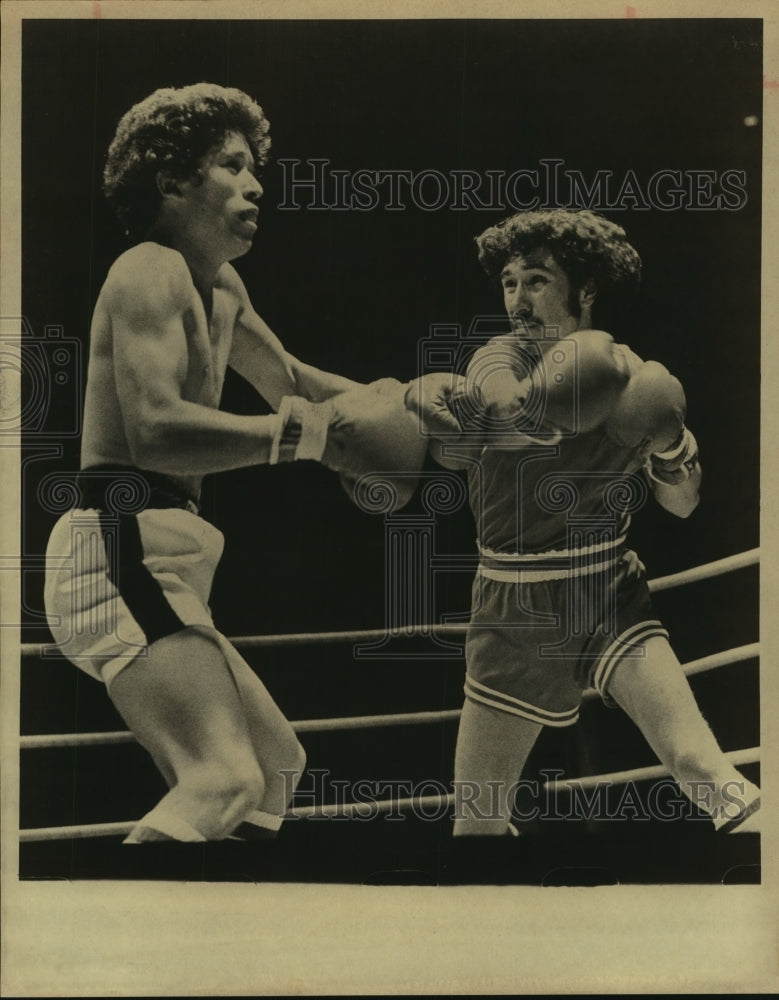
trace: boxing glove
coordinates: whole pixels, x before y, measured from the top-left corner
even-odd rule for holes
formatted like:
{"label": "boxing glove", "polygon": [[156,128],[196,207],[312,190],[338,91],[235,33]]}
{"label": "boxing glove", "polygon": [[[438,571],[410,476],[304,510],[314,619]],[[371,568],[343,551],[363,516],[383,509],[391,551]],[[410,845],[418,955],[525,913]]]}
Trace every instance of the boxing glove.
{"label": "boxing glove", "polygon": [[532,442],[555,443],[562,435],[590,431],[604,422],[630,377],[629,365],[610,335],[602,331],[586,330],[530,352],[525,347],[521,355],[513,337],[498,337],[475,353],[465,377],[447,374],[431,374],[411,383],[405,397],[406,406],[419,416],[425,432],[439,438],[479,435],[483,443],[495,447],[515,447]]}
{"label": "boxing glove", "polygon": [[371,473],[388,478],[399,492],[395,510],[409,501],[416,487],[427,449],[427,442],[419,433],[418,423],[403,405],[405,386],[393,380],[382,380],[378,391],[368,386],[337,395],[322,403],[312,403],[300,397],[284,396],[279,409],[279,426],[271,448],[270,463],[307,459],[317,461],[342,474],[342,483],[353,498],[353,487],[362,475]]}
{"label": "boxing glove", "polygon": [[686,399],[680,382],[670,374],[664,366],[656,362],[648,361],[639,366],[616,401],[606,424],[606,432],[614,442],[624,447],[640,449],[646,455],[665,451],[680,440],[686,413]]}
{"label": "boxing glove", "polygon": [[681,485],[689,479],[698,463],[698,445],[691,431],[684,426],[679,436],[672,446],[664,452],[650,454],[645,464],[646,471],[652,479],[663,484],[673,486]]}

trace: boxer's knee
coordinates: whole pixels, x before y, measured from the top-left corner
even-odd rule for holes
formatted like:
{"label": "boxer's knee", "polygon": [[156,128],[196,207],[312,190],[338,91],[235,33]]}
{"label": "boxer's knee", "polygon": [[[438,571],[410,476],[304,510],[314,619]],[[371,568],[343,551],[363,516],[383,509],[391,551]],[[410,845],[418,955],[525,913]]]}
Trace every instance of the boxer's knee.
{"label": "boxer's knee", "polygon": [[286,805],[290,800],[305,770],[307,760],[304,748],[292,732],[292,738],[275,747],[272,759],[264,762],[265,766],[264,773],[266,784],[266,794],[268,798],[274,801],[281,795]]}
{"label": "boxer's knee", "polygon": [[299,742],[296,743],[291,761],[291,768],[287,771],[291,773],[291,782],[292,792],[296,788],[305,769],[307,761],[305,750]]}
{"label": "boxer's knee", "polygon": [[302,774],[306,766],[307,760],[305,749],[296,739],[290,755],[290,769],[296,771],[299,775]]}
{"label": "boxer's knee", "polygon": [[218,839],[228,835],[235,826],[249,813],[258,807],[264,798],[266,787],[265,776],[257,762],[246,755],[236,755],[232,758],[227,754],[223,760],[209,762],[192,769],[182,777],[178,787],[181,793],[190,796],[195,800],[198,817],[197,828],[209,839]]}

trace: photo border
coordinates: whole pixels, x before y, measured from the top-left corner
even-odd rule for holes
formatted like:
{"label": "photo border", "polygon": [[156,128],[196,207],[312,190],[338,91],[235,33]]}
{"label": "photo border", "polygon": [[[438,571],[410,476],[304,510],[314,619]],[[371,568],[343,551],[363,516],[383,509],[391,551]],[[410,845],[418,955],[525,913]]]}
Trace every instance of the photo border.
{"label": "photo border", "polygon": [[[85,883],[18,881],[19,636],[16,630],[0,628],[0,689],[2,844],[2,993],[6,996],[260,995],[506,993],[775,992],[777,985],[776,749],[777,745],[776,609],[778,605],[776,520],[778,419],[774,388],[779,378],[779,311],[774,287],[779,270],[776,203],[779,9],[767,2],[608,3],[532,3],[522,4],[522,18],[653,17],[759,17],[764,19],[763,282],[761,624],[761,725],[765,822],[761,886],[728,886],[726,900],[721,886],[620,886],[604,888],[468,887],[396,887],[97,882]],[[222,2],[6,0],[2,6],[2,274],[0,278],[0,316],[21,315],[21,178],[20,173],[21,21],[27,18],[292,18],[437,17],[517,18],[516,4],[486,0],[471,3],[423,1],[392,5],[345,0],[302,3],[271,0],[259,4]],[[19,448],[1,447],[2,503],[0,621],[18,620],[19,573],[11,567],[18,550]]]}

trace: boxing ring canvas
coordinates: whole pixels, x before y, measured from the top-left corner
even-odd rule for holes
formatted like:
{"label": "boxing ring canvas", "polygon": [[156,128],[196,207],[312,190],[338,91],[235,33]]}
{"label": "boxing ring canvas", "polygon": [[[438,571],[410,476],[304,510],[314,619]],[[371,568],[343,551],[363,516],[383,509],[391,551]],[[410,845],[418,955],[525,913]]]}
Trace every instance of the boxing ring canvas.
{"label": "boxing ring canvas", "polygon": [[[453,914],[477,900],[497,920],[519,919],[525,891],[538,908],[537,953],[524,968],[508,946],[492,969],[483,943],[472,966],[459,965],[455,947],[419,949],[402,975],[389,960],[348,973],[348,961],[334,945],[320,981],[304,956],[301,973],[253,967],[245,981],[218,967],[191,989],[245,992],[393,991],[516,992],[526,973],[532,989],[625,988],[581,945],[579,965],[549,956],[538,941],[554,927],[561,893],[575,894],[586,923],[615,897],[630,935],[669,891],[686,919],[666,968],[651,945],[638,961],[632,987],[682,985],[683,958],[709,931],[729,940],[722,918],[731,906],[737,931],[691,983],[729,987],[766,976],[773,922],[764,920],[771,881],[766,833],[716,837],[700,811],[669,796],[667,775],[632,722],[588,692],[576,727],[543,730],[525,768],[527,820],[521,836],[488,846],[451,839],[451,779],[465,668],[463,646],[477,548],[463,477],[428,461],[411,504],[392,513],[379,486],[353,504],[332,472],[313,463],[252,467],[207,477],[201,506],[227,540],[210,601],[214,619],[260,676],[302,739],[309,763],[277,842],[126,847],[121,839],[164,792],[164,782],[99,685],[63,659],[52,645],[43,607],[43,558],[50,528],[70,501],[67,484],[78,469],[90,316],[105,275],[126,244],[99,191],[104,155],[120,115],[154,89],[206,80],[243,89],[261,104],[271,123],[272,157],[263,172],[259,225],[252,250],[235,264],[258,312],[297,358],[363,383],[389,376],[404,382],[444,364],[500,329],[501,299],[479,268],[473,239],[487,226],[519,208],[592,207],[622,225],[644,261],[639,302],[600,321],[643,357],[659,359],[682,381],[701,453],[704,501],[689,520],[676,519],[651,502],[636,504],[629,539],[648,569],[655,606],[715,736],[744,776],[771,789],[764,759],[773,733],[765,708],[774,684],[760,672],[760,644],[773,625],[760,612],[773,542],[759,512],[768,508],[771,427],[761,326],[775,311],[765,286],[773,192],[765,173],[775,99],[765,12],[751,3],[722,15],[642,17],[637,9],[574,17],[452,17],[266,16],[218,2],[181,16],[96,2],[91,12],[69,5],[13,7],[18,134],[13,137],[18,273],[2,293],[3,386],[16,385],[17,413],[3,409],[6,506],[3,539],[9,541],[3,624],[4,768],[4,868],[25,892],[72,884],[96,900],[108,879],[133,900],[140,884],[179,902],[185,884],[206,927],[212,891],[268,890],[279,907],[330,905],[358,936],[361,907],[387,907],[389,936],[399,932],[406,899],[432,924],[439,918],[454,944],[470,933],[425,909],[453,899]],[[271,412],[242,378],[228,371],[221,408],[245,415]],[[84,975],[88,990],[113,983],[121,996],[132,987],[109,961]],[[177,987],[152,961],[162,993]],[[694,928],[696,905],[713,926]],[[737,975],[743,939],[753,948]]]}

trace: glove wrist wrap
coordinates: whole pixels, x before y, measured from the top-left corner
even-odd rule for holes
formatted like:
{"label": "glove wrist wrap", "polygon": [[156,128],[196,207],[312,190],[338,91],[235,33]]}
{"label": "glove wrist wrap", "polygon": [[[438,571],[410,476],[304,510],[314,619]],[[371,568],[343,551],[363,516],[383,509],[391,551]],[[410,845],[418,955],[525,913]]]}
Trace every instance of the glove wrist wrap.
{"label": "glove wrist wrap", "polygon": [[687,428],[683,428],[679,444],[675,442],[673,446],[665,452],[654,453],[649,456],[646,466],[649,476],[657,482],[669,485],[680,485],[689,479],[698,461],[698,445],[693,435]]}
{"label": "glove wrist wrap", "polygon": [[278,410],[279,424],[270,449],[269,464],[299,460],[308,460],[321,461],[327,441],[330,413],[330,408],[321,404],[314,404],[302,397],[294,396],[284,396]]}

